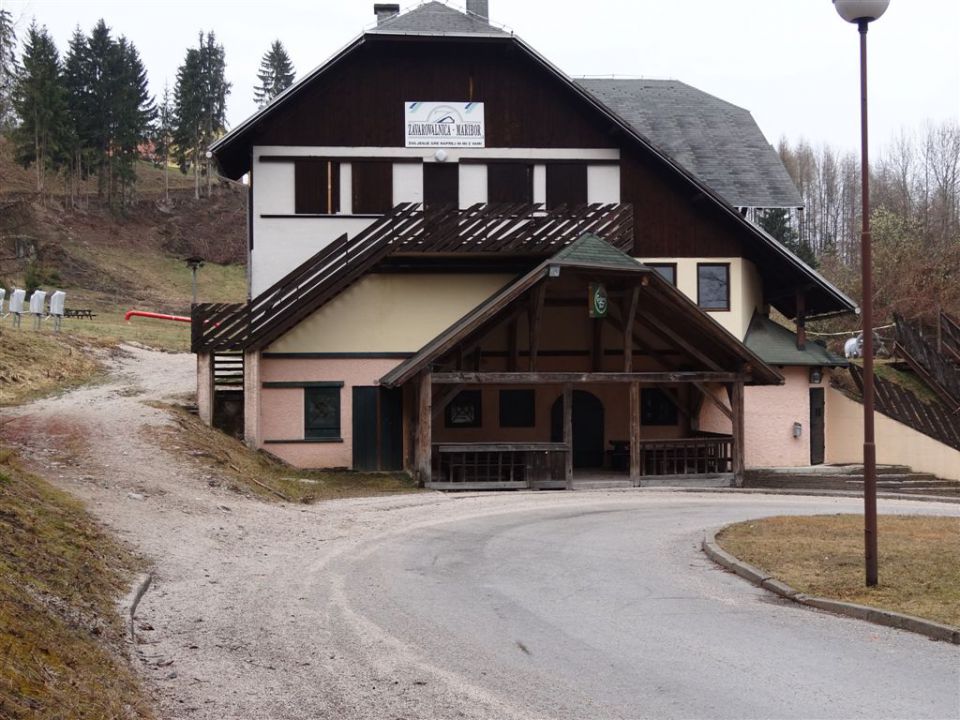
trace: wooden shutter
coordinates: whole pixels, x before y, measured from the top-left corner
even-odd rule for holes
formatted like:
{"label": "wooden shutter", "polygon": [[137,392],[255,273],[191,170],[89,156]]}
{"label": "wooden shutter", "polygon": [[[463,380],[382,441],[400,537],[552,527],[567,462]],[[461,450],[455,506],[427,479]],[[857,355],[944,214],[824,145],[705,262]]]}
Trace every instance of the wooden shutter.
{"label": "wooden shutter", "polygon": [[447,206],[455,208],[459,208],[459,165],[455,163],[425,163],[423,167],[424,187],[423,186],[424,204],[428,207],[442,207]]}
{"label": "wooden shutter", "polygon": [[392,178],[392,163],[383,161],[356,161],[352,163],[353,201],[353,214],[382,214],[387,212],[393,207]]}
{"label": "wooden shutter", "polygon": [[487,166],[487,194],[489,203],[533,203],[533,166],[525,163],[492,163]]}
{"label": "wooden shutter", "polygon": [[552,209],[562,205],[572,208],[586,204],[588,196],[587,191],[587,165],[583,163],[551,163],[546,166],[546,200],[548,209]]}
{"label": "wooden shutter", "polygon": [[340,211],[339,163],[325,158],[302,158],[295,161],[295,214],[334,214]]}

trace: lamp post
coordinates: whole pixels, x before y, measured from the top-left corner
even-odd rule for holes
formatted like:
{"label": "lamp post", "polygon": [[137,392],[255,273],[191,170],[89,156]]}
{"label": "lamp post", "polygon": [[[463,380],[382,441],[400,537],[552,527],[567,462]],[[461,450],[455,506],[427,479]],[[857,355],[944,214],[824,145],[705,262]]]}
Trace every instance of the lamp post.
{"label": "lamp post", "polygon": [[867,33],[869,23],[881,17],[889,6],[889,0],[833,0],[835,8],[843,19],[858,26],[860,37],[861,138],[862,209],[861,259],[862,293],[861,311],[863,346],[863,383],[864,429],[863,461],[864,465],[864,518],[866,586],[876,586],[878,581],[877,520],[876,491],[876,453],[874,423],[873,313],[872,291],[872,251],[870,225],[868,144],[867,67]]}
{"label": "lamp post", "polygon": [[204,258],[197,256],[192,256],[185,258],[185,262],[192,273],[192,304],[197,305],[197,273],[200,267],[204,266]]}

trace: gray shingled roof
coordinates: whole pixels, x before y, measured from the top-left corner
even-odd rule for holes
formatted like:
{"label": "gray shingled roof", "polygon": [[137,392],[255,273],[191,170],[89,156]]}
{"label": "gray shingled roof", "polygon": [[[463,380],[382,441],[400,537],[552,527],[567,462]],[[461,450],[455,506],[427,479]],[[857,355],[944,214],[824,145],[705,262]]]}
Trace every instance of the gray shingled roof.
{"label": "gray shingled roof", "polygon": [[765,138],[750,112],[679,81],[639,79],[576,79],[577,83],[589,91],[653,144],[676,160],[735,207],[801,207],[803,203],[797,189],[774,149]]}
{"label": "gray shingled roof", "polygon": [[743,343],[752,351],[769,365],[789,366],[848,366],[846,360],[835,355],[818,343],[808,340],[803,351],[796,347],[796,335],[786,328],[755,312]]}
{"label": "gray shingled roof", "polygon": [[383,21],[366,32],[376,34],[412,34],[489,35],[506,36],[510,34],[492,26],[484,19],[478,16],[464,13],[439,2],[426,2],[412,10]]}

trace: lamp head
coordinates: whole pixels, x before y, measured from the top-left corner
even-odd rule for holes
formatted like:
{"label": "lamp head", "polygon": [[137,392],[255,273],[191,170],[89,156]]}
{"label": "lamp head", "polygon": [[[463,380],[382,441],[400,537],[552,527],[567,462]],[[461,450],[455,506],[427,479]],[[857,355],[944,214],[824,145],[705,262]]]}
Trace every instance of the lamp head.
{"label": "lamp head", "polygon": [[887,9],[889,5],[890,0],[833,0],[834,6],[838,13],[845,21],[853,23],[870,22],[875,20],[882,16]]}

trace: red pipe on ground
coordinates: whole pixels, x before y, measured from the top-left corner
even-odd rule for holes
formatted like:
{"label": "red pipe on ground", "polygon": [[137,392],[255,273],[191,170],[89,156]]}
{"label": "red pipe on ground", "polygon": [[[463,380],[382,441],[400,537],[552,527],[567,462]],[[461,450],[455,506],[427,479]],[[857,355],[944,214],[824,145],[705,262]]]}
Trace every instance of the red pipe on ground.
{"label": "red pipe on ground", "polygon": [[166,320],[189,323],[191,322],[191,318],[187,316],[181,316],[144,311],[130,310],[125,313],[125,321],[129,321],[131,317],[136,316],[162,320]]}

